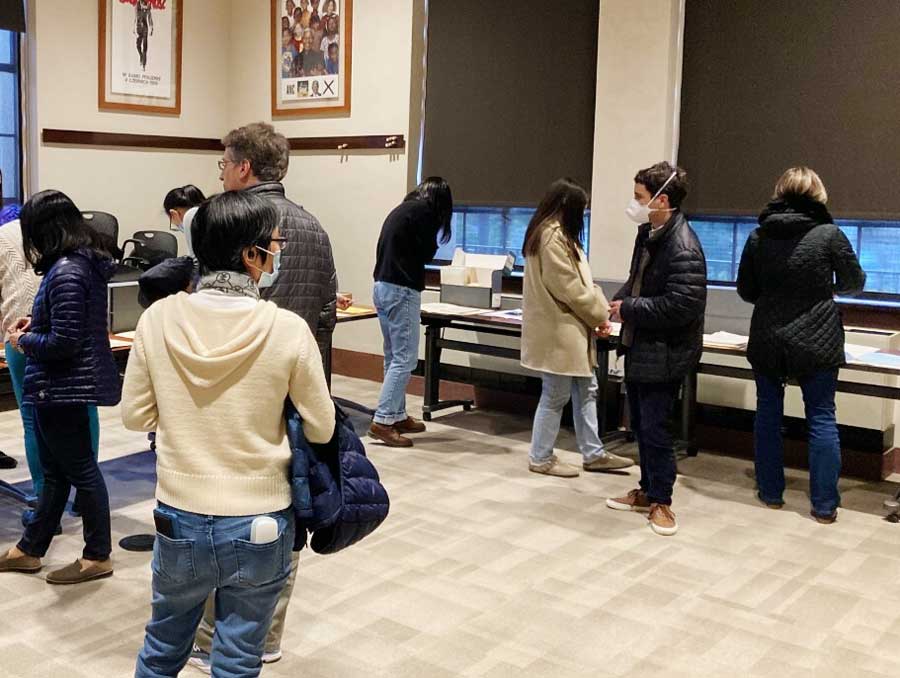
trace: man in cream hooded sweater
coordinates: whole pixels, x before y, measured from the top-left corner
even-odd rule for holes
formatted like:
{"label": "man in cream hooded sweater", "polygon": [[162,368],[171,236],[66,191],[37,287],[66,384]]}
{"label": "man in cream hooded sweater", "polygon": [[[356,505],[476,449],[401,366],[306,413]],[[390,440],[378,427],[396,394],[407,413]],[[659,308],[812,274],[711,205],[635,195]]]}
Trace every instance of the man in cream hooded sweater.
{"label": "man in cream hooded sweater", "polygon": [[[289,479],[290,451],[286,438],[282,404],[288,396],[301,414],[307,439],[323,443],[332,437],[336,418],[315,339],[307,324],[298,316],[259,299],[259,288],[271,283],[277,275],[281,247],[291,246],[280,237],[275,210],[260,198],[245,192],[229,192],[211,199],[194,216],[192,245],[203,273],[196,294],[179,293],[155,303],[140,318],[123,388],[122,415],[127,429],[157,432],[157,539],[153,562],[153,614],[135,672],[139,678],[176,675],[187,661],[207,597],[216,591],[216,632],[211,655],[211,666],[232,675],[258,675],[265,638],[278,598],[290,571],[294,530]],[[276,520],[279,536],[269,543],[251,543],[251,522],[263,514]]]}

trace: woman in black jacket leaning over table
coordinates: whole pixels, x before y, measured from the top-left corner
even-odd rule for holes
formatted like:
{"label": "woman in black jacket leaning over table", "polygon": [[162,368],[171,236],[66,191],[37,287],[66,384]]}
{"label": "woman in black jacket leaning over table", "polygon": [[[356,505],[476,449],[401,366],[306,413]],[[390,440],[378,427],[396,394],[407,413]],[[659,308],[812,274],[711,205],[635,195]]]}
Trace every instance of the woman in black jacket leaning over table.
{"label": "woman in black jacket leaning over table", "polygon": [[754,430],[756,475],[759,499],[770,508],[781,508],[785,486],[781,429],[785,381],[795,378],[802,390],[809,433],[809,454],[811,515],[820,523],[833,523],[840,501],[838,487],[841,459],[835,407],[835,397],[838,369],[845,363],[843,326],[834,294],[858,294],[864,287],[866,277],[847,237],[835,224],[825,205],[828,194],[819,176],[806,166],[787,169],[776,185],[773,198],[759,217],[760,226],[748,238],[740,263],[737,285],[740,296],[754,306],[747,354],[757,383],[757,411]]}
{"label": "woman in black jacket leaning over table", "polygon": [[386,218],[377,245],[377,258],[374,273],[374,298],[383,336],[385,376],[379,403],[368,434],[392,447],[410,447],[413,442],[402,434],[424,432],[425,424],[408,416],[406,411],[405,390],[417,362],[420,331],[421,294],[425,286],[425,267],[435,256],[439,243],[450,242],[453,205],[451,190],[446,181],[439,177],[429,177],[407,196]]}

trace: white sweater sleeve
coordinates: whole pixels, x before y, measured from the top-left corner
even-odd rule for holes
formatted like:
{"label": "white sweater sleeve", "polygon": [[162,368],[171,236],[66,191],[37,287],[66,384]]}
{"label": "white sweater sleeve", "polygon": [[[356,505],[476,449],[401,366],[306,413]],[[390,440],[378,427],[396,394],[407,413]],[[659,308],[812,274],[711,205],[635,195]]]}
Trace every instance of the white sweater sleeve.
{"label": "white sweater sleeve", "polygon": [[123,386],[121,405],[121,413],[123,424],[127,429],[139,431],[155,431],[158,423],[158,411],[156,395],[150,376],[146,360],[141,323],[139,322],[128,361]]}
{"label": "white sweater sleeve", "polygon": [[289,396],[302,418],[305,436],[311,443],[325,443],[331,439],[335,425],[335,410],[327,385],[320,353],[310,330],[306,322],[301,322],[302,332],[299,343],[301,348],[290,377]]}

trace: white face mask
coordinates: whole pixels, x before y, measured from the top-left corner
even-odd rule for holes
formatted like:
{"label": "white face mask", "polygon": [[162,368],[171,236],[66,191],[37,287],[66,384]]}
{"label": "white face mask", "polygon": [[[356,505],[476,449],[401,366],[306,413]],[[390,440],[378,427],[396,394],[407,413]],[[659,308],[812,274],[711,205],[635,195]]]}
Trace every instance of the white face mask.
{"label": "white face mask", "polygon": [[183,233],[186,242],[188,255],[192,257],[194,256],[191,239],[191,225],[194,217],[198,211],[199,207],[194,207],[187,211],[184,216],[181,229]]}
{"label": "white face mask", "polygon": [[625,211],[627,217],[638,224],[643,224],[649,222],[651,212],[660,211],[673,212],[674,208],[662,209],[650,208],[650,204],[659,197],[659,196],[666,187],[676,176],[678,172],[673,172],[660,189],[651,198],[647,204],[641,204],[636,198],[632,198]]}
{"label": "white face mask", "polygon": [[270,273],[254,266],[261,274],[260,278],[257,284],[260,289],[268,288],[274,285],[279,275],[282,250],[273,253],[258,246],[257,249],[266,253],[273,257],[273,271]]}

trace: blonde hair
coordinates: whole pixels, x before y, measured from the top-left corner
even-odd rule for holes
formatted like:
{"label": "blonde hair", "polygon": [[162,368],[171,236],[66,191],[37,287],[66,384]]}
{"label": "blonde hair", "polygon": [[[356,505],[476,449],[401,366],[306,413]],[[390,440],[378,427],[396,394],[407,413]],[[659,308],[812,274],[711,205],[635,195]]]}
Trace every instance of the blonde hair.
{"label": "blonde hair", "polygon": [[806,198],[823,204],[827,203],[828,195],[823,182],[816,172],[805,166],[789,168],[780,178],[776,184],[773,198],[777,200],[792,197]]}

